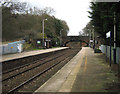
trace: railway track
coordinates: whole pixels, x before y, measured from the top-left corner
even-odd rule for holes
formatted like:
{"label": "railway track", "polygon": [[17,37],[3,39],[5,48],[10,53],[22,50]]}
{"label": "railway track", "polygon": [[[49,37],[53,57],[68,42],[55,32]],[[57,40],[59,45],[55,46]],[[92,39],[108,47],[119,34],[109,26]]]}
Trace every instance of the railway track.
{"label": "railway track", "polygon": [[[2,73],[4,73],[11,71],[16,68],[19,67],[21,67],[25,65],[26,66],[28,64],[30,64],[38,60],[38,61],[46,57],[48,57],[52,55],[54,55],[60,52],[64,52],[63,51],[68,49],[62,49],[64,50],[60,50],[47,53],[40,54],[32,56],[25,57],[11,60],[7,61],[0,62],[1,65],[2,63]],[[12,67],[11,65],[12,63]],[[13,65],[13,63],[14,63],[14,64]],[[9,70],[10,71],[8,71],[8,70]]]}
{"label": "railway track", "polygon": [[68,62],[79,50],[78,49],[76,50],[71,49],[64,51],[61,53],[56,54],[42,59],[34,62],[25,66],[25,65],[21,67],[15,68],[13,70],[9,70],[9,71],[3,73],[3,80],[2,78],[3,86],[3,92],[10,93],[16,92],[20,90],[20,88],[26,87],[25,86],[25,85],[33,81],[34,83],[34,80],[38,78],[42,75],[43,75],[47,72],[54,69],[55,67],[61,65],[59,64],[64,63],[64,64],[60,66],[62,66]]}
{"label": "railway track", "polygon": [[[55,59],[60,57],[60,56],[64,55],[66,53],[64,53],[61,55],[61,54],[57,56],[53,57],[55,58],[48,57],[50,58],[49,60],[47,56],[47,58],[44,58],[40,60],[38,60],[29,64],[26,64],[22,66],[18,67],[15,68],[7,71],[3,72],[3,77],[2,81],[5,81],[14,77],[21,74],[33,69],[43,65],[44,64],[45,64]],[[8,75],[9,73],[9,77]],[[6,76],[7,76],[7,77],[6,78]]]}

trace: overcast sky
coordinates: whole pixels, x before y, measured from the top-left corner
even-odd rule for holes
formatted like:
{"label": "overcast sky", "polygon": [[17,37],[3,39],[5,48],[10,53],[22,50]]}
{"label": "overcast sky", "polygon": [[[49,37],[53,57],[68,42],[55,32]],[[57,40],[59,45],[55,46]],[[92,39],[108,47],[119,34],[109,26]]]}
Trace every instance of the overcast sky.
{"label": "overcast sky", "polygon": [[54,16],[59,19],[64,20],[66,21],[68,25],[70,30],[69,29],[69,34],[67,35],[79,35],[79,31],[83,31],[82,30],[90,20],[88,17],[88,15],[89,15],[87,11],[91,10],[89,9],[90,1],[92,0],[83,0],[85,1],[79,0],[23,0],[21,1],[25,1],[27,2],[31,5],[37,7],[43,8],[46,7],[50,7],[54,9],[55,11],[55,12]]}

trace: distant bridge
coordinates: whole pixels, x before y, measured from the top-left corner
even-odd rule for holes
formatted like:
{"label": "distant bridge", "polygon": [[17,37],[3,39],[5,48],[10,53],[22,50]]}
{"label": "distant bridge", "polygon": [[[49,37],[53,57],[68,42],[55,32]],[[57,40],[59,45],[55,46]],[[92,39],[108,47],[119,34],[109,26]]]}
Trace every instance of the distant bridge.
{"label": "distant bridge", "polygon": [[81,42],[86,44],[87,46],[89,43],[89,36],[67,36],[67,38],[63,39],[63,40],[65,47],[67,43],[72,42]]}

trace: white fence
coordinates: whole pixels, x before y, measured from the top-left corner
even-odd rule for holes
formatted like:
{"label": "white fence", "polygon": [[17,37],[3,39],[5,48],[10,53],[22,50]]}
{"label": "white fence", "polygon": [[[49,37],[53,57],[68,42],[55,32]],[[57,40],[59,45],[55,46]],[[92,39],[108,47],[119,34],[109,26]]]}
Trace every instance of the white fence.
{"label": "white fence", "polygon": [[[110,46],[102,45],[101,44],[100,48],[103,54],[104,53],[109,59],[110,57]],[[116,49],[116,63],[119,64],[120,64],[120,48],[118,46]],[[111,59],[113,62],[113,56],[114,58],[113,53],[113,47],[111,47]],[[107,53],[106,54],[106,52],[107,52]]]}
{"label": "white fence", "polygon": [[18,41],[6,44],[7,45],[1,45],[0,48],[2,51],[0,51],[1,56],[3,54],[15,53],[24,51],[23,50],[23,45],[22,44],[26,41],[22,40],[24,41]]}

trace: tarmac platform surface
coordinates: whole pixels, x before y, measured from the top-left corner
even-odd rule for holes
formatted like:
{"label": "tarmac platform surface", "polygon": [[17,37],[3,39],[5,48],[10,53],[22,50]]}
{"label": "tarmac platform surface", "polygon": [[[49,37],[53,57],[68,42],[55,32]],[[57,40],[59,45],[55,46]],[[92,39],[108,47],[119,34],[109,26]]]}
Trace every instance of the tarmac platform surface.
{"label": "tarmac platform surface", "polygon": [[93,49],[92,49],[88,47],[83,47],[81,51],[75,56],[63,67],[54,75],[46,82],[34,92],[108,92],[109,84],[114,83],[118,81],[118,78],[116,77],[114,72],[111,72],[111,70],[109,64],[106,64],[105,60],[105,56],[101,53],[94,53]]}
{"label": "tarmac platform surface", "polygon": [[15,59],[26,57],[40,54],[51,52],[64,49],[67,49],[69,47],[59,47],[57,48],[53,48],[41,50],[38,50],[26,52],[18,53],[14,54],[10,54],[2,55],[2,59],[0,61],[1,62]]}

